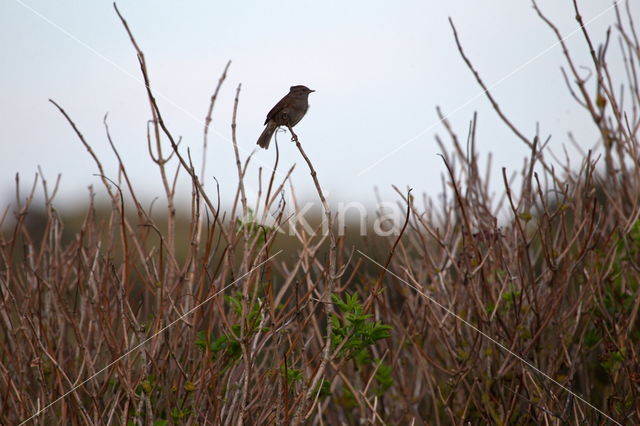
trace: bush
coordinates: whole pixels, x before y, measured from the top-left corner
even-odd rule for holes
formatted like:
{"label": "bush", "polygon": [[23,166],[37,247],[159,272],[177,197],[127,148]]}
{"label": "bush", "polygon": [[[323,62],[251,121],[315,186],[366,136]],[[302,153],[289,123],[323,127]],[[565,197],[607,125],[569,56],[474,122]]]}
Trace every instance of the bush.
{"label": "bush", "polygon": [[[244,192],[244,176],[252,158],[241,159],[233,133],[239,180],[234,206],[223,211],[166,125],[155,101],[144,56],[135,43],[153,112],[149,139],[155,143],[153,155],[166,188],[165,215],[154,214],[141,206],[122,162],[115,182],[111,181],[72,118],[54,102],[95,161],[112,204],[106,210],[95,207],[92,197],[80,225],[72,229],[58,213],[42,176],[39,182],[45,194],[42,226],[35,232],[29,219],[35,214],[34,191],[15,208],[13,225],[4,215],[0,246],[2,265],[0,277],[0,424],[14,424],[37,416],[47,424],[63,418],[73,424],[205,424],[376,423],[483,424],[640,423],[639,307],[640,303],[640,160],[637,69],[640,65],[640,48],[632,30],[623,24],[619,13],[618,31],[628,72],[624,89],[631,107],[622,105],[621,76],[613,75],[604,60],[608,45],[593,50],[593,74],[589,82],[578,74],[569,51],[565,50],[571,91],[602,137],[603,165],[598,173],[595,153],[587,152],[579,169],[561,172],[548,159],[540,136],[521,133],[486,92],[515,138],[532,149],[521,175],[522,187],[514,188],[504,169],[504,197],[494,203],[474,153],[476,117],[469,130],[468,149],[463,148],[449,123],[443,118],[453,149],[442,153],[452,197],[443,197],[438,209],[417,206],[411,194],[400,194],[406,217],[400,235],[361,239],[336,235],[320,182],[296,135],[292,135],[312,174],[325,215],[327,234],[297,226],[294,238],[278,233],[288,222],[281,196],[289,176],[278,182],[274,169],[251,210]],[[170,168],[185,170],[194,188],[190,216],[185,220],[176,216]],[[457,46],[483,88],[484,84],[463,51],[456,32]],[[588,47],[594,46],[586,29],[583,34]],[[266,223],[267,211],[277,223]]]}

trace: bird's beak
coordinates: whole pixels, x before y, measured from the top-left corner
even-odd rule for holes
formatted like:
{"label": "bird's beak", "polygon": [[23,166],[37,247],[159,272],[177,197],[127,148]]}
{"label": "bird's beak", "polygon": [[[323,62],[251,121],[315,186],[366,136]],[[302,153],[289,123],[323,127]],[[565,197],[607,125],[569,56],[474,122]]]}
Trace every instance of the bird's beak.
{"label": "bird's beak", "polygon": [[315,92],[315,90],[309,89],[310,94],[311,92]]}

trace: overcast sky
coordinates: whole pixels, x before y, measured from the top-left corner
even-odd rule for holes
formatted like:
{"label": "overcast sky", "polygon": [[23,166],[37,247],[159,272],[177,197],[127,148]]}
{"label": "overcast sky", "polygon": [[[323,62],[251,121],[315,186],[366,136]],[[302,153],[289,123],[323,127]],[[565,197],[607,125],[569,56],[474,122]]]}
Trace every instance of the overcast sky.
{"label": "overcast sky", "polygon": [[[457,52],[447,18],[453,18],[466,51],[507,114],[520,129],[531,136],[538,121],[543,135],[554,135],[550,147],[560,155],[570,129],[586,149],[598,141],[595,128],[571,99],[558,69],[564,64],[553,34],[537,16],[528,1],[499,0],[419,1],[323,1],[234,2],[137,0],[118,3],[147,58],[152,84],[169,128],[191,148],[195,159],[200,159],[203,124],[211,94],[228,59],[233,61],[215,109],[208,161],[208,175],[220,180],[223,200],[231,199],[237,178],[230,140],[233,99],[237,85],[242,83],[238,120],[239,144],[243,158],[253,151],[267,111],[295,84],[304,84],[317,91],[310,96],[311,109],[296,129],[332,202],[359,200],[371,203],[375,185],[387,199],[396,199],[390,185],[409,186],[435,197],[441,189],[439,176],[444,170],[433,135],[445,134],[434,109],[439,105],[462,136],[474,111],[479,111],[477,148],[483,157],[493,151],[495,178],[502,166],[512,170],[520,168],[527,149],[501,124]],[[103,162],[108,175],[114,179],[118,169],[105,137],[102,118],[108,112],[112,135],[139,193],[147,200],[163,195],[157,169],[147,155],[146,124],[150,114],[134,51],[109,1],[0,0],[0,138],[0,204],[12,202],[15,173],[21,173],[25,189],[40,165],[49,181],[63,173],[58,205],[85,204],[90,183],[102,192],[96,167],[59,112],[46,99],[52,98],[67,110]],[[540,0],[541,9],[558,25],[581,65],[591,64],[569,0]],[[602,40],[607,27],[615,21],[611,0],[581,0],[583,16],[596,40]],[[313,195],[313,187],[304,162],[286,136],[280,136],[282,172],[297,162],[294,182],[300,195]],[[275,149],[256,153],[253,167],[272,165]],[[247,181],[250,193],[257,187],[254,173]],[[191,192],[186,183],[181,191],[185,201]]]}

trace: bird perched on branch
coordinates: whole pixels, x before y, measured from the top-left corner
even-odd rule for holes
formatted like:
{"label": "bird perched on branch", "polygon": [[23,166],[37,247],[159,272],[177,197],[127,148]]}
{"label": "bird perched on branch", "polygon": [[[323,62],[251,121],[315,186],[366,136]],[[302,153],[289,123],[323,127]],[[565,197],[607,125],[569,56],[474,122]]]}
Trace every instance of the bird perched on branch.
{"label": "bird perched on branch", "polygon": [[274,133],[278,127],[282,126],[293,127],[303,118],[309,108],[308,99],[309,94],[315,91],[302,85],[291,86],[289,93],[282,98],[268,113],[265,122],[266,127],[258,139],[257,144],[261,147],[267,149]]}

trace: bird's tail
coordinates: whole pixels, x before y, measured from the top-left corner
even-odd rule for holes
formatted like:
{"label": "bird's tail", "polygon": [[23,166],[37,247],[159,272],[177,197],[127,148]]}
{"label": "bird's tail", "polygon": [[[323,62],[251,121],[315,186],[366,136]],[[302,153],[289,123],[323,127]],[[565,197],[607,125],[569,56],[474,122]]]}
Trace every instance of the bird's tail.
{"label": "bird's tail", "polygon": [[257,144],[258,145],[262,148],[267,149],[270,143],[270,141],[277,127],[276,125],[271,122],[268,122],[267,125],[258,139]]}

